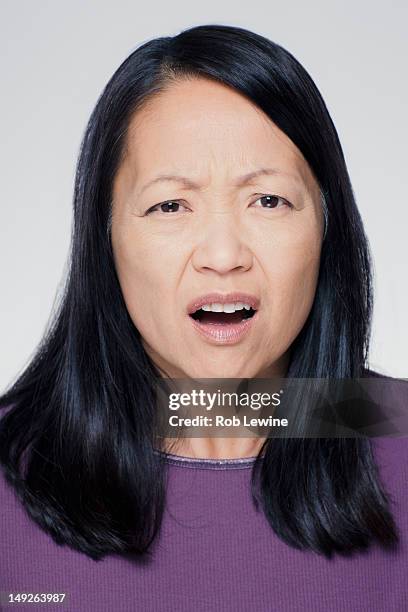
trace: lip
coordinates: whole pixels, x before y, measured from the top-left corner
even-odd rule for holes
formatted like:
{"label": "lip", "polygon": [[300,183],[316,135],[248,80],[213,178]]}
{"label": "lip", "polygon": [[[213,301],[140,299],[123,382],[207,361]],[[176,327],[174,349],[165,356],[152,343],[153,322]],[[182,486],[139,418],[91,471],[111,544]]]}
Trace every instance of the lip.
{"label": "lip", "polygon": [[242,340],[249,332],[254,323],[258,317],[258,311],[260,303],[260,299],[251,294],[242,292],[233,292],[226,294],[214,292],[199,297],[190,302],[187,308],[188,315],[191,315],[205,304],[214,303],[224,303],[243,302],[249,304],[255,311],[254,315],[250,318],[244,319],[238,323],[230,323],[224,324],[218,323],[204,324],[190,316],[188,317],[194,328],[201,336],[212,344],[221,345],[228,345],[235,344]]}
{"label": "lip", "polygon": [[225,345],[235,344],[242,340],[249,332],[258,316],[258,312],[257,310],[251,318],[245,319],[239,323],[219,324],[203,324],[189,316],[189,318],[193,326],[198,333],[212,344]]}
{"label": "lip", "polygon": [[216,303],[220,303],[222,304],[236,302],[243,302],[249,304],[256,312],[259,308],[260,300],[255,296],[251,294],[243,292],[231,292],[226,294],[222,294],[217,292],[212,292],[196,298],[189,303],[187,307],[187,313],[190,315],[200,308],[205,304]]}

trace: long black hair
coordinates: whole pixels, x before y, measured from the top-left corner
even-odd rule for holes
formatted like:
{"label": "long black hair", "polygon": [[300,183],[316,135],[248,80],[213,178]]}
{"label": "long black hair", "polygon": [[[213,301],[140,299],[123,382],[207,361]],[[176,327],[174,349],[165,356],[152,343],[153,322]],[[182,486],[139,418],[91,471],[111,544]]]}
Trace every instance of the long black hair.
{"label": "long black hair", "polygon": [[[76,173],[74,200],[74,220],[68,272],[61,300],[29,365],[0,399],[4,410],[0,431],[0,458],[7,480],[15,489],[30,516],[59,543],[69,545],[96,560],[110,553],[132,553],[149,556],[152,542],[159,533],[165,502],[165,466],[153,443],[156,424],[154,382],[160,374],[143,349],[140,336],[127,311],[114,266],[110,238],[112,183],[123,155],[127,130],[134,111],[178,78],[211,78],[235,89],[257,105],[291,139],[305,157],[324,195],[326,226],[315,298],[305,325],[293,344],[287,376],[295,378],[358,378],[366,373],[372,311],[372,274],[369,248],[355,200],[338,136],[321,95],[308,73],[287,50],[265,38],[242,28],[220,25],[201,25],[184,31],[173,37],[160,37],[140,45],[117,69],[100,96],[84,133]],[[261,495],[263,511],[276,534],[291,546],[312,550],[327,557],[368,547],[374,539],[388,547],[399,540],[368,439],[291,439],[266,439],[253,471],[253,495]]]}

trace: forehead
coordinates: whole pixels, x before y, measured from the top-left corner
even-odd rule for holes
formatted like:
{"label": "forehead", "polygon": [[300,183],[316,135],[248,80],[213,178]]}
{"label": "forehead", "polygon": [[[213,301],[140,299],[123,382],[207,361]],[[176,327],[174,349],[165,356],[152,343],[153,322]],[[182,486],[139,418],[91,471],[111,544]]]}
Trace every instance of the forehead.
{"label": "forehead", "polygon": [[302,154],[294,144],[269,118],[265,113],[243,95],[226,85],[204,78],[182,79],[171,84],[152,98],[133,115],[126,138],[125,157],[140,178],[146,178],[154,172],[181,172],[190,176],[208,175],[214,171],[227,177],[239,168],[244,172],[270,165],[276,166],[287,172],[294,172],[310,187],[314,181],[311,171]]}

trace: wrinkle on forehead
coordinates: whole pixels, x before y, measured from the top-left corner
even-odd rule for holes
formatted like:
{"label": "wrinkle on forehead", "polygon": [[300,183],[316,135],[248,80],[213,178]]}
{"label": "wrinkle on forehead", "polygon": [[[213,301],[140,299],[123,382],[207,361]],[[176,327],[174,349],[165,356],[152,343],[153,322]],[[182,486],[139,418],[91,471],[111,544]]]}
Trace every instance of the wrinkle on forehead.
{"label": "wrinkle on forehead", "polygon": [[[166,86],[150,98],[134,113],[128,129],[122,166],[129,164],[128,180],[132,175],[134,182],[152,171],[163,173],[177,172],[193,179],[199,165],[199,174],[209,181],[212,176],[222,176],[225,181],[233,180],[238,168],[245,172],[267,165],[279,165],[283,168],[295,170],[313,199],[321,197],[319,187],[311,169],[300,151],[287,135],[276,126],[262,110],[240,93],[225,85],[206,78],[187,79],[183,78]],[[192,148],[202,149],[202,155],[192,157]],[[264,163],[273,156],[273,163]]]}

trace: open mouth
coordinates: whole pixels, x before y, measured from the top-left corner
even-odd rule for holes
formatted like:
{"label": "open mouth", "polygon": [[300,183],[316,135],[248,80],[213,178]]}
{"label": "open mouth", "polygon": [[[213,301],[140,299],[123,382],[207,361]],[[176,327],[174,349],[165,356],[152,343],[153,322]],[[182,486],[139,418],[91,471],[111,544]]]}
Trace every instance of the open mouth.
{"label": "open mouth", "polygon": [[256,311],[250,307],[249,310],[245,309],[237,310],[233,312],[221,312],[205,311],[201,308],[189,315],[194,319],[202,324],[215,325],[236,324],[253,317]]}
{"label": "open mouth", "polygon": [[205,303],[203,303],[204,298],[200,298],[197,302],[189,307],[188,313],[194,330],[205,340],[211,344],[222,345],[230,345],[239,343],[249,334],[252,327],[257,316],[260,300],[252,295],[237,292],[234,294],[229,294],[227,298],[223,295],[218,302],[218,294],[208,294],[205,298]]}

